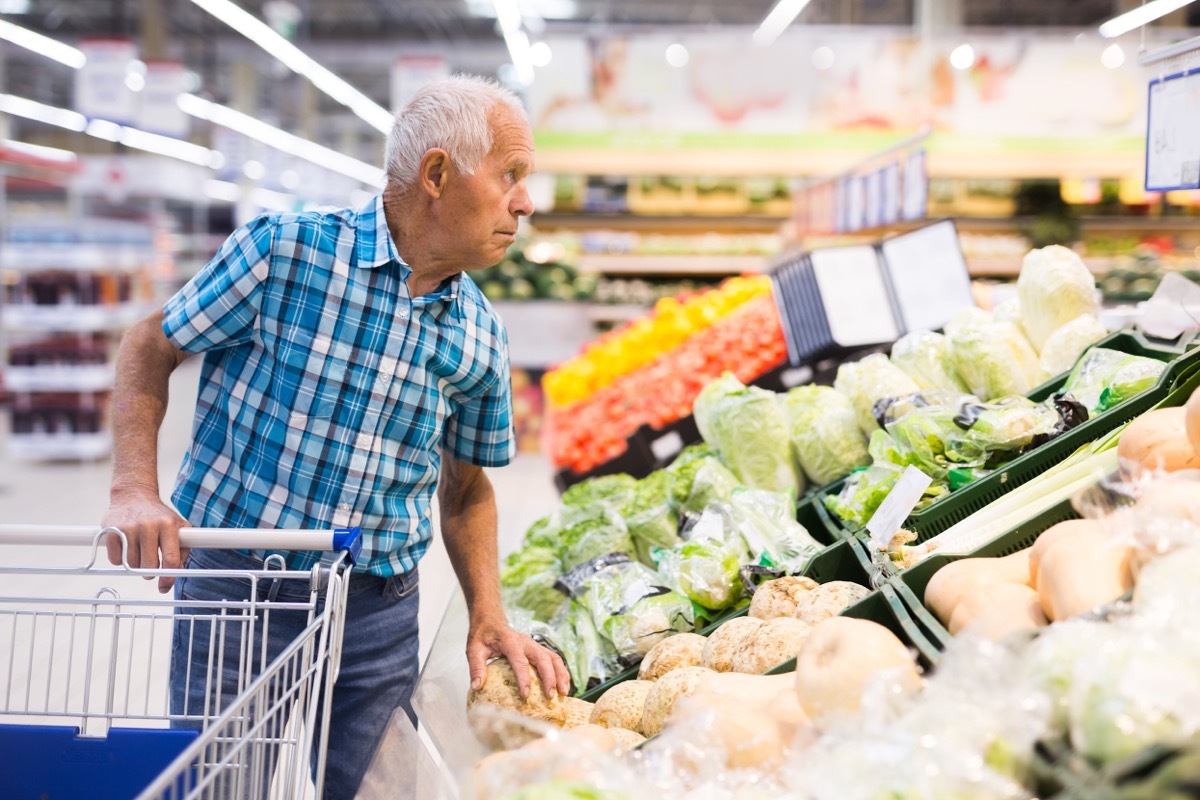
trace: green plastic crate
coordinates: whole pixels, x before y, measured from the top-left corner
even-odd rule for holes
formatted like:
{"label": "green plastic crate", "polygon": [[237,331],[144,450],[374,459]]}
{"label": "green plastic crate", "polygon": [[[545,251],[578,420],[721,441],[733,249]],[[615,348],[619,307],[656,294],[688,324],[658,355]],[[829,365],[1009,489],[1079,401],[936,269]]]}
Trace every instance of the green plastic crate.
{"label": "green plastic crate", "polygon": [[903,571],[890,581],[911,615],[939,649],[944,650],[951,638],[946,628],[925,606],[923,600],[926,587],[934,574],[944,566],[961,558],[976,557],[1003,557],[1031,546],[1041,533],[1057,523],[1079,517],[1068,498],[968,554],[942,555],[932,555],[911,568]]}
{"label": "green plastic crate", "polygon": [[818,542],[828,545],[847,538],[850,534],[835,520],[830,512],[825,508],[823,500],[826,495],[839,493],[847,478],[843,477],[824,486],[809,492],[799,502],[797,508],[797,520]]}
{"label": "green plastic crate", "polygon": [[[1168,365],[1154,386],[1113,408],[1010,462],[1003,467],[909,516],[903,527],[916,533],[921,543],[957,523],[1062,461],[1081,446],[1100,438],[1157,405],[1165,399],[1178,379],[1200,367],[1200,350],[1157,343],[1134,331],[1123,331],[1108,336],[1092,347],[1105,347],[1136,355],[1167,361]],[[1029,393],[1032,400],[1044,400],[1060,388],[1067,378],[1065,374]]]}

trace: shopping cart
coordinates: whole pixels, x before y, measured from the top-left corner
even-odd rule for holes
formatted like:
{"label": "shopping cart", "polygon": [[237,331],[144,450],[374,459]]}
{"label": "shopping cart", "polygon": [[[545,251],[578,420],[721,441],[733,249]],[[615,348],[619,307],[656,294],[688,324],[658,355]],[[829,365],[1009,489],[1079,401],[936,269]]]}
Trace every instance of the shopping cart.
{"label": "shopping cart", "polygon": [[[106,535],[126,539],[120,530],[66,526],[0,525],[0,554],[0,753],[0,798],[11,800],[198,798],[299,799],[320,791],[324,777],[328,714],[339,661],[350,570],[361,549],[359,528],[330,531],[182,529],[183,547],[332,551],[334,561],[301,571],[287,570],[283,557],[274,553],[254,570],[204,570],[204,576],[248,581],[246,601],[186,601],[156,594],[151,577],[196,575],[196,571],[110,567],[104,549]],[[192,635],[210,634],[214,652],[200,668],[207,675],[205,702],[171,709],[168,681],[173,629],[187,633],[175,637],[174,647],[190,652]],[[276,655],[265,646],[273,617],[279,626],[284,614],[303,614],[303,632]],[[37,564],[37,550],[45,546],[79,547],[81,566],[56,567]],[[225,687],[235,680],[236,692],[220,696],[222,660],[226,664]]]}

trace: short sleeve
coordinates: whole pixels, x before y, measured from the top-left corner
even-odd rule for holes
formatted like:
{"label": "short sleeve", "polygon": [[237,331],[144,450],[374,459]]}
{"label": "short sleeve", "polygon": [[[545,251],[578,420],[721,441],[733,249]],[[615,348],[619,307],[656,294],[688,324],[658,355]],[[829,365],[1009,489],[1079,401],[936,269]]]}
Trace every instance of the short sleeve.
{"label": "short sleeve", "polygon": [[500,467],[510,463],[516,451],[513,423],[511,374],[506,337],[501,328],[501,347],[497,354],[497,374],[489,389],[477,398],[461,404],[447,422],[444,439],[445,448],[459,461],[481,467]]}
{"label": "short sleeve", "polygon": [[174,346],[185,352],[193,353],[240,344],[250,340],[260,308],[263,282],[267,279],[274,231],[277,225],[278,214],[263,214],[241,226],[228,237],[217,253],[164,307],[163,331]]}

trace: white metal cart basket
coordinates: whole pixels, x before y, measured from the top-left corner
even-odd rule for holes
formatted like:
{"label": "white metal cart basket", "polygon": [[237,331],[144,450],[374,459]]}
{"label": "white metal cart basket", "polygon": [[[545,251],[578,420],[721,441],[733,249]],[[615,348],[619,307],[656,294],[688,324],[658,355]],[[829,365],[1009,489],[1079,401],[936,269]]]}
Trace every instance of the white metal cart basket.
{"label": "white metal cart basket", "polygon": [[[330,551],[337,554],[331,563],[300,571],[286,570],[282,556],[270,555],[258,570],[204,570],[205,577],[231,577],[249,583],[247,601],[189,601],[156,595],[148,578],[194,576],[196,571],[110,567],[103,548],[105,536],[125,537],[119,530],[64,526],[0,525],[0,753],[0,796],[8,800],[72,798],[235,798],[299,800],[315,787],[318,798],[324,775],[327,735],[325,725],[338,668],[350,570],[361,548],[359,529],[319,531],[254,531],[227,529],[182,529],[182,547]],[[174,626],[182,632],[173,646],[191,648],[190,636],[206,634],[215,645],[204,669],[207,694],[199,709],[189,701],[172,710],[167,678]],[[272,657],[265,646],[272,616],[304,614],[303,632]],[[79,547],[81,567],[48,567],[20,558],[21,551],[51,545]],[[227,665],[224,683],[237,691],[220,697],[222,655]],[[286,582],[290,592],[276,592]]]}

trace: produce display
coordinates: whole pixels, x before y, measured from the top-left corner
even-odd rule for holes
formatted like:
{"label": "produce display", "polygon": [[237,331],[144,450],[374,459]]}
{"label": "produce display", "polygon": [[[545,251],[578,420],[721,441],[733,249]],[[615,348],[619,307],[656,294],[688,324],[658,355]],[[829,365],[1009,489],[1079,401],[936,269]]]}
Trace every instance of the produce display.
{"label": "produce display", "polygon": [[489,300],[588,300],[596,291],[598,279],[595,275],[578,271],[568,263],[553,257],[558,254],[542,253],[535,247],[520,246],[510,249],[505,259],[496,265],[472,272],[471,278]]}
{"label": "produce display", "polygon": [[785,362],[786,346],[775,302],[769,294],[754,297],[652,362],[619,377],[583,401],[566,406],[548,406],[545,421],[546,450],[554,466],[583,473],[625,452],[629,437],[644,424],[658,429],[691,413],[694,400],[708,383],[728,372],[747,383]]}

